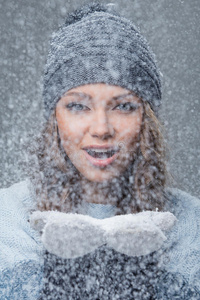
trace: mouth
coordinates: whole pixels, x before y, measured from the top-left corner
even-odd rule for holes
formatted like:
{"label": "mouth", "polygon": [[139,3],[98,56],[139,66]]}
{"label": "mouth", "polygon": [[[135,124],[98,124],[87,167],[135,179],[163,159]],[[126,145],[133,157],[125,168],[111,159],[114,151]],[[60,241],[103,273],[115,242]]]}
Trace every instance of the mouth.
{"label": "mouth", "polygon": [[89,147],[83,148],[84,152],[86,157],[92,165],[97,166],[103,167],[109,165],[117,158],[119,150],[118,148],[110,147],[103,147],[99,146],[97,147],[91,146]]}
{"label": "mouth", "polygon": [[103,150],[105,151],[98,149],[94,150],[90,149],[86,150],[85,150],[88,154],[94,158],[101,159],[106,159],[111,157],[117,152],[114,150]]}

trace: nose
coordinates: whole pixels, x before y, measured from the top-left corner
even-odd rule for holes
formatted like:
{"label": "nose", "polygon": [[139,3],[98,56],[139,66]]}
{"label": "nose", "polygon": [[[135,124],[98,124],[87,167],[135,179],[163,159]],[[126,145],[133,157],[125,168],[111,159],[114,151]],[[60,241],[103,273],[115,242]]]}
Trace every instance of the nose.
{"label": "nose", "polygon": [[104,140],[113,137],[114,133],[114,129],[112,125],[109,120],[108,115],[107,117],[106,111],[103,110],[105,109],[101,109],[94,113],[94,114],[89,131],[92,137],[94,137],[99,138]]}

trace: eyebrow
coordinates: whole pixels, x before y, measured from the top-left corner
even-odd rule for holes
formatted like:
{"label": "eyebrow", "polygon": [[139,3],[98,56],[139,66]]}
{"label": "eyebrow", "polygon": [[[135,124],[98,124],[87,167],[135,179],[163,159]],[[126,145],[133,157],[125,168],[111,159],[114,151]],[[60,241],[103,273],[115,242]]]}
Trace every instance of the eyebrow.
{"label": "eyebrow", "polygon": [[[91,101],[92,99],[93,98],[89,95],[81,92],[66,92],[68,93],[64,94],[64,96],[77,96],[77,95],[82,97],[86,97],[90,99]],[[115,96],[110,99],[114,100],[118,100],[126,97],[131,95],[133,96],[137,96],[132,92],[131,91],[125,94],[122,94]]]}

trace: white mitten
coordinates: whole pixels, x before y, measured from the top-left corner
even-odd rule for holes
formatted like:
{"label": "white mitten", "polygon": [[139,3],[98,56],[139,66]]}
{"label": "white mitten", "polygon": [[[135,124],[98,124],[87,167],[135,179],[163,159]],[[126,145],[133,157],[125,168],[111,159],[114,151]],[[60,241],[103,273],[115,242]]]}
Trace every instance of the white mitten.
{"label": "white mitten", "polygon": [[45,212],[36,211],[32,214],[31,219],[31,226],[35,229],[42,232],[41,239],[45,248],[51,253],[63,258],[74,258],[82,256],[94,251],[97,248],[105,244],[104,234],[104,230],[100,227],[96,219],[88,216],[76,214],[69,214],[58,212],[49,211]]}
{"label": "white mitten", "polygon": [[140,256],[149,254],[159,249],[162,245],[166,238],[163,232],[169,230],[174,224],[176,220],[175,216],[169,212],[154,212],[150,211],[142,212],[137,214],[121,215],[99,220],[86,215],[61,213],[52,211],[44,212],[37,211],[32,214],[31,219],[31,226],[35,229],[42,232],[41,238],[44,246],[49,252],[63,258],[76,258],[88,254],[104,244],[112,248],[121,253],[131,256]]}
{"label": "white mitten", "polygon": [[161,247],[163,243],[166,239],[166,237],[162,231],[167,231],[175,224],[176,218],[172,213],[168,212],[157,212],[148,211],[135,214],[121,215],[109,218],[104,220],[102,227],[106,232],[106,236],[107,246],[112,248],[121,253],[125,254],[129,256],[140,256],[149,254],[157,250]]}

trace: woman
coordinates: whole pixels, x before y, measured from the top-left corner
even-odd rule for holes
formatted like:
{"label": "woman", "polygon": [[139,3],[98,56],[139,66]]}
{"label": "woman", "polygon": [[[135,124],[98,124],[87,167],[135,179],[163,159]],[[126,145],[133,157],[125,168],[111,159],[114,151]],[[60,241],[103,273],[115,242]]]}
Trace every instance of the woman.
{"label": "woman", "polygon": [[1,191],[1,228],[3,228],[1,235],[1,299],[176,299],[199,299],[200,289],[198,278],[200,262],[199,249],[200,242],[199,229],[199,201],[180,190],[165,188],[166,174],[164,148],[157,112],[161,101],[161,88],[159,74],[153,55],[144,39],[131,22],[119,16],[107,6],[92,3],[69,15],[65,23],[53,37],[47,61],[44,83],[44,95],[46,123],[38,142],[38,147],[31,149],[34,159],[30,169],[31,181],[22,182]]}

